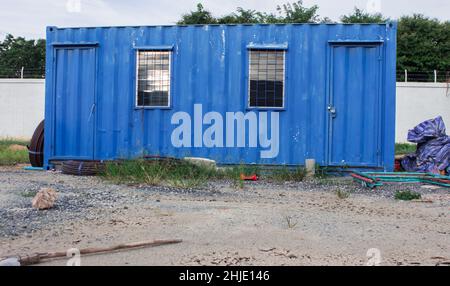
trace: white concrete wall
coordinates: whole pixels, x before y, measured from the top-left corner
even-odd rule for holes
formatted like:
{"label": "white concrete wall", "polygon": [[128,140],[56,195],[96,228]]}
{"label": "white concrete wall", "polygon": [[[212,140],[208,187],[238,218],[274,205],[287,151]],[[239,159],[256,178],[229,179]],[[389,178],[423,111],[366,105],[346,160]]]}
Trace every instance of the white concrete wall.
{"label": "white concrete wall", "polygon": [[[35,129],[44,116],[45,80],[37,79],[0,79],[0,138],[17,138],[30,139]],[[433,118],[439,115],[443,117],[447,127],[447,133],[450,134],[450,87],[443,83],[397,83],[397,95],[396,142],[406,142],[407,132],[416,125],[425,120]]]}
{"label": "white concrete wall", "polygon": [[407,134],[409,129],[426,120],[434,118],[440,115],[443,117],[447,130],[447,134],[450,134],[450,85],[443,83],[412,83],[397,83],[397,95],[396,118],[396,143],[402,143],[407,142]]}
{"label": "white concrete wall", "polygon": [[44,119],[45,85],[45,80],[41,79],[0,79],[0,138],[7,138],[30,139],[40,121]]}

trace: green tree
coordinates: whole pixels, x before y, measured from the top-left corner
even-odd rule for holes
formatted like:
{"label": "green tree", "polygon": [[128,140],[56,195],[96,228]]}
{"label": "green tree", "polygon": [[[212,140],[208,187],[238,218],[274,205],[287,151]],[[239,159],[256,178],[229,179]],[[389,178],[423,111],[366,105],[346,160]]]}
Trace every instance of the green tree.
{"label": "green tree", "polygon": [[376,13],[372,14],[368,13],[363,10],[356,7],[355,7],[353,12],[351,14],[342,16],[340,19],[343,23],[384,23],[390,20],[388,19],[390,18],[386,18],[380,13]]}
{"label": "green tree", "polygon": [[302,0],[298,1],[277,6],[277,13],[271,13],[261,12],[254,10],[247,10],[241,7],[237,8],[236,12],[216,18],[207,10],[206,11],[201,3],[197,4],[197,10],[186,14],[182,15],[181,20],[176,23],[180,25],[195,24],[237,24],[260,23],[308,23],[331,22],[330,18],[325,18],[321,19],[317,13],[319,8],[317,5],[310,7],[305,7]]}
{"label": "green tree", "polygon": [[405,16],[400,18],[398,24],[398,58],[397,62],[398,70],[402,71],[406,69],[412,72],[419,72],[436,70],[445,71],[450,71],[450,21],[442,22],[436,19],[431,19],[420,14],[415,14],[412,16]]}
{"label": "green tree", "polygon": [[0,42],[0,75],[7,76],[17,76],[22,67],[26,70],[28,76],[39,77],[43,76],[45,68],[45,59],[46,43],[44,39],[36,40],[27,40],[21,37],[16,38],[12,35],[8,34],[3,42]]}
{"label": "green tree", "polygon": [[180,21],[177,22],[178,25],[203,24],[215,24],[217,21],[212,15],[210,11],[204,9],[203,5],[199,2],[197,5],[197,10],[186,14],[183,14]]}
{"label": "green tree", "polygon": [[312,5],[314,6],[308,8],[303,6],[303,1],[299,1],[292,3],[287,3],[277,7],[277,12],[281,15],[280,19],[282,23],[317,23],[321,21],[321,20],[318,14],[319,7],[316,5]]}
{"label": "green tree", "polygon": [[236,11],[236,12],[224,16],[219,18],[216,23],[223,24],[238,24],[257,23],[261,23],[265,22],[263,14],[254,10],[246,10],[241,7],[238,7]]}

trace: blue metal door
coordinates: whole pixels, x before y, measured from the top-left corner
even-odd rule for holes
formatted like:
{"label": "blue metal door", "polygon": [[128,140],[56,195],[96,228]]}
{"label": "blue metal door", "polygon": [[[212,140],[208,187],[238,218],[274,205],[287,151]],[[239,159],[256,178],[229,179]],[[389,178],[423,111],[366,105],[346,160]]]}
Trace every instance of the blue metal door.
{"label": "blue metal door", "polygon": [[329,146],[328,152],[329,164],[333,166],[345,166],[352,167],[365,166],[370,167],[379,165],[379,139],[380,97],[382,52],[381,45],[344,44],[331,46],[330,89],[329,102],[327,108],[329,120]]}
{"label": "blue metal door", "polygon": [[95,96],[96,49],[93,47],[62,47],[55,49],[55,65],[56,69],[55,78],[55,116],[54,120],[55,132],[55,159],[68,159],[72,158],[83,159],[94,159]]}

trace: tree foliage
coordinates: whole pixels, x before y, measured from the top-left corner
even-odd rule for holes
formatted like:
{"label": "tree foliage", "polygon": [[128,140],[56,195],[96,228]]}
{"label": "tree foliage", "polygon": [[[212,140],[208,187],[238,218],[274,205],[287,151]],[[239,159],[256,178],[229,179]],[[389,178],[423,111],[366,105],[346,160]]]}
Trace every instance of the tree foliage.
{"label": "tree foliage", "polygon": [[441,71],[450,71],[450,21],[441,22],[436,19],[431,19],[419,14],[401,17],[398,24],[398,58],[397,62],[398,70],[408,70],[414,72],[438,70]]}
{"label": "tree foliage", "polygon": [[259,23],[263,23],[267,20],[265,20],[266,16],[262,13],[255,10],[246,10],[241,7],[238,7],[236,11],[236,12],[218,18],[216,22],[219,24],[244,24]]}
{"label": "tree foliage", "polygon": [[342,23],[385,23],[389,21],[389,18],[385,18],[381,13],[376,13],[372,14],[365,11],[356,7],[355,6],[353,13],[346,15],[342,16],[340,19]]}
{"label": "tree foliage", "polygon": [[198,24],[238,24],[261,23],[309,23],[330,22],[330,18],[320,18],[318,11],[319,7],[315,5],[311,7],[305,7],[302,0],[297,2],[289,3],[277,6],[277,13],[273,13],[259,12],[255,10],[247,10],[240,7],[236,8],[236,12],[216,18],[207,10],[206,11],[201,3],[197,4],[197,10],[183,15],[177,24],[181,25]]}
{"label": "tree foliage", "polygon": [[32,71],[40,75],[42,75],[45,68],[45,55],[46,43],[44,39],[36,40],[27,40],[21,37],[16,38],[12,35],[8,34],[3,42],[0,42],[0,75],[8,76],[9,75],[13,76],[13,73],[20,71],[22,67],[27,70]]}
{"label": "tree foliage", "polygon": [[319,7],[316,5],[312,5],[314,6],[308,8],[303,6],[303,1],[296,1],[298,2],[283,4],[282,6],[278,6],[277,9],[278,13],[281,15],[280,22],[285,23],[317,23],[321,21],[318,14]]}
{"label": "tree foliage", "polygon": [[180,25],[203,24],[213,24],[217,23],[217,19],[215,19],[212,15],[210,11],[204,9],[204,7],[201,3],[197,3],[197,10],[191,12],[186,14],[183,14],[180,21],[176,23]]}

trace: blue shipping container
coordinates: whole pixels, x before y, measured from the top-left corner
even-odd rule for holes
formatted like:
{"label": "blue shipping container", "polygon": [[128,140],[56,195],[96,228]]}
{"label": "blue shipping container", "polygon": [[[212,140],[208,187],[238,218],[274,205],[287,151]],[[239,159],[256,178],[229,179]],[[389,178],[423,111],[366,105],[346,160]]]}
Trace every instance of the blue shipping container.
{"label": "blue shipping container", "polygon": [[314,159],[322,166],[358,168],[374,168],[388,171],[393,170],[395,118],[396,23],[380,24],[304,24],[159,26],[129,27],[67,28],[47,27],[47,38],[45,136],[45,167],[51,167],[53,161],[74,159],[85,160],[130,159],[147,155],[209,158],[224,164],[304,165],[305,159]]}

